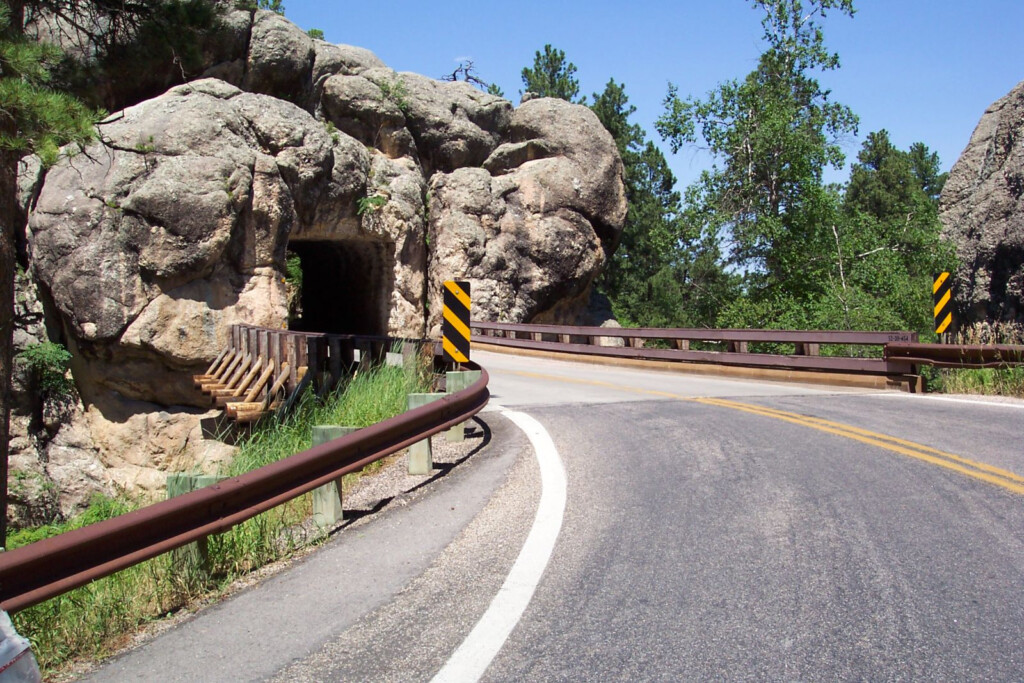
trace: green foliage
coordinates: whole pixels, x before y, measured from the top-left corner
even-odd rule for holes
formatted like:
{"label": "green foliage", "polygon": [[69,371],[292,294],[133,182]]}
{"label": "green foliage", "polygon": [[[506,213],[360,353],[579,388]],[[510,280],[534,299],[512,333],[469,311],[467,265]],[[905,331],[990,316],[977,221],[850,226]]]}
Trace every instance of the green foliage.
{"label": "green foliage", "polygon": [[289,251],[286,253],[285,270],[285,280],[289,321],[299,320],[302,315],[303,272],[301,258],[293,252]]}
{"label": "green foliage", "polygon": [[11,8],[5,3],[0,5],[0,115],[7,123],[0,131],[0,150],[15,152],[20,156],[36,153],[47,167],[57,162],[60,147],[71,142],[86,143],[95,137],[95,123],[102,117],[102,113],[94,112],[74,98],[49,88],[52,70],[61,59],[61,52],[53,46],[29,42],[20,34],[20,27],[11,27]]}
{"label": "green foliage", "polygon": [[377,84],[381,92],[382,100],[388,101],[396,105],[403,114],[408,114],[410,105],[408,98],[408,91],[404,82],[400,78],[396,78],[390,81],[383,81]]}
{"label": "green foliage", "polygon": [[236,0],[235,4],[235,8],[245,10],[254,11],[258,9],[271,11],[283,16],[286,12],[282,0]]}
{"label": "green foliage", "polygon": [[67,377],[68,365],[72,357],[65,347],[49,341],[30,345],[16,356],[26,363],[33,373],[44,397],[55,398],[62,398],[70,396],[74,390],[74,383]]}
{"label": "green foliage", "polygon": [[498,86],[494,82],[487,85],[486,91],[488,94],[503,98],[505,97],[503,90]]}
{"label": "green foliage", "polygon": [[871,309],[875,317],[890,320],[910,329],[926,332],[932,325],[931,284],[934,274],[955,266],[952,246],[940,239],[941,226],[938,216],[937,198],[945,175],[939,173],[939,158],[919,142],[906,152],[896,149],[889,140],[887,132],[883,130],[868,135],[853,167],[842,204],[842,214],[834,231],[835,243],[833,250],[837,263],[833,279],[844,287],[844,296],[849,292],[863,301],[857,308]]}
{"label": "green foliage", "polygon": [[325,36],[324,32],[320,29],[312,28],[307,31],[307,35],[311,38],[315,40],[325,40]]}
{"label": "green foliage", "polygon": [[86,62],[72,55],[66,55],[54,71],[54,85],[93,108],[117,109],[160,94],[172,85],[185,82],[199,75],[206,67],[211,38],[220,26],[225,6],[211,0],[165,0],[158,2],[115,3],[109,2],[55,2],[51,0],[33,0],[29,4],[46,11],[56,11],[65,26],[91,27],[86,32],[86,39],[92,48]]}
{"label": "green foliage", "polygon": [[973,369],[942,369],[933,378],[929,378],[928,390],[945,393],[989,395],[1024,398],[1024,368],[1020,367]]}
{"label": "green foliage", "polygon": [[575,77],[576,67],[573,63],[566,61],[565,53],[546,44],[543,53],[536,51],[533,68],[524,68],[521,73],[522,80],[525,88],[525,92],[530,92],[542,97],[553,97],[581,104],[585,103],[586,98],[576,99],[579,94],[579,83]]}
{"label": "green foliage", "polygon": [[688,233],[682,217],[679,193],[674,188],[676,182],[662,153],[649,141],[641,127],[629,121],[636,108],[629,105],[624,86],[611,79],[601,94],[595,93],[591,107],[615,141],[624,165],[628,212],[619,243],[602,276],[600,286],[612,301],[614,313],[623,323],[640,326],[695,326],[712,324],[717,297],[726,296],[718,289],[728,280],[714,258],[709,258],[708,250]]}
{"label": "green foliage", "polygon": [[372,213],[378,211],[387,203],[388,199],[385,195],[376,194],[371,196],[362,197],[357,200],[357,215],[362,216],[368,212]]}
{"label": "green foliage", "polygon": [[286,257],[286,281],[296,288],[301,290],[303,282],[303,273],[301,260],[299,256],[289,251]]}
{"label": "green foliage", "polygon": [[[927,378],[928,390],[955,393],[1009,396],[1024,398],[1024,367],[1011,367],[976,369],[957,368],[943,369],[932,369]],[[1024,344],[1024,326],[1017,323],[997,322],[981,322],[962,330],[956,336],[954,342],[958,344],[1000,344],[1019,345]]]}
{"label": "green foliage", "polygon": [[80,514],[66,521],[32,528],[21,529],[11,534],[8,540],[8,549],[15,548],[111,518],[128,512],[133,509],[132,503],[126,498],[114,498],[98,493],[92,496],[86,510]]}
{"label": "green foliage", "polygon": [[765,13],[763,24],[767,49],[760,57],[757,68],[743,80],[724,83],[702,100],[680,98],[675,87],[670,85],[665,112],[659,119],[656,127],[676,152],[683,145],[702,143],[720,162],[703,174],[693,195],[706,222],[701,228],[728,242],[730,265],[763,275],[759,287],[786,281],[800,269],[800,258],[783,259],[783,255],[806,248],[808,233],[828,220],[830,196],[822,185],[822,171],[827,166],[840,167],[844,159],[837,142],[842,136],[856,132],[857,118],[847,107],[832,102],[813,74],[839,67],[838,56],[826,51],[818,19],[834,8],[852,16],[851,0],[815,0],[806,5],[800,0],[757,0]]}
{"label": "green foliage", "polygon": [[327,121],[325,124],[325,128],[328,134],[331,138],[333,144],[337,144],[340,140],[340,136],[337,128],[333,122]]}
{"label": "green foliage", "polygon": [[362,427],[368,426],[405,411],[408,393],[420,393],[429,391],[429,380],[421,373],[411,373],[394,366],[379,366],[373,372],[356,374],[347,381],[335,402],[327,412],[327,424],[333,424]]}

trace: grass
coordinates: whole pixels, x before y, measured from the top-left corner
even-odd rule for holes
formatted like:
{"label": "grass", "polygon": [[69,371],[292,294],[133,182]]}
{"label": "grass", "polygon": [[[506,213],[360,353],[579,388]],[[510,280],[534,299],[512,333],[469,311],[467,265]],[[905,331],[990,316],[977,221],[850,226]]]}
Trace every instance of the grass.
{"label": "grass", "polygon": [[[930,390],[943,393],[955,393],[1020,397],[1024,398],[1024,367],[975,369],[959,368],[934,370],[929,377]],[[1017,323],[991,323],[986,322],[976,324],[957,334],[954,344],[1024,344],[1024,326]]]}
{"label": "grass", "polygon": [[948,393],[990,395],[1018,397],[1024,398],[1024,368],[1018,367],[1001,369],[945,369],[940,372],[939,385],[939,392]]}
{"label": "grass", "polygon": [[[170,552],[12,615],[18,632],[29,638],[44,675],[51,675],[72,661],[102,658],[121,647],[140,626],[178,611],[197,598],[223,590],[238,577],[287,556],[300,547],[322,540],[324,534],[305,523],[311,514],[310,493],[235,526],[227,532],[206,539],[205,562],[201,565],[184,550]],[[425,366],[415,370],[381,366],[357,374],[322,402],[309,394],[285,421],[262,423],[241,443],[238,452],[222,474],[237,475],[281,459],[310,447],[312,425],[335,424],[364,427],[405,411],[407,393],[429,390],[430,372]],[[140,505],[124,496],[114,499],[97,496],[84,514],[63,524],[21,530],[11,535],[11,548],[125,513]],[[360,473],[346,476],[343,487],[354,482]]]}

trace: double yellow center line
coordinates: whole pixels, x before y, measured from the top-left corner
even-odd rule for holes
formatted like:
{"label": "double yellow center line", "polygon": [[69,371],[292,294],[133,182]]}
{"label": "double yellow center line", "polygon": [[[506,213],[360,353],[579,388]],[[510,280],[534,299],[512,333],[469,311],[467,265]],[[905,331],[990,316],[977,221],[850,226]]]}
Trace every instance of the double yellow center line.
{"label": "double yellow center line", "polygon": [[990,483],[1019,494],[1024,494],[1024,478],[1012,472],[910,441],[823,419],[730,400],[711,398],[690,399],[703,404],[728,408],[796,424],[850,439],[942,467],[976,479]]}
{"label": "double yellow center line", "polygon": [[910,441],[860,428],[824,419],[726,399],[702,397],[689,397],[667,392],[637,388],[605,382],[525,372],[513,371],[507,373],[528,377],[596,386],[725,408],[783,421],[839,436],[903,455],[989,483],[1018,494],[1024,495],[1024,477],[1003,469]]}

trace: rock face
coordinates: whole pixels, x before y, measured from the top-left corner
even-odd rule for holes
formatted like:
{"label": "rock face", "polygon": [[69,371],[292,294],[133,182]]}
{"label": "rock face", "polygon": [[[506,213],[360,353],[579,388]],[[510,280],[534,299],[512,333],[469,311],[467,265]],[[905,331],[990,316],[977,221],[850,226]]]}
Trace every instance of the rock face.
{"label": "rock face", "polygon": [[943,236],[955,245],[960,264],[957,276],[957,295],[965,322],[996,320],[1024,322],[1024,81],[987,109],[960,158],[953,167],[943,190],[940,202],[940,217],[944,225]]}
{"label": "rock face", "polygon": [[[626,207],[621,164],[611,138],[588,108],[553,99],[534,99],[518,107],[463,83],[448,83],[390,70],[367,50],[315,41],[279,15],[261,11],[229,13],[222,30],[227,38],[203,77],[118,112],[101,126],[102,140],[43,173],[30,164],[24,168],[21,198],[26,207],[29,268],[53,322],[51,335],[73,351],[72,371],[82,402],[73,424],[38,447],[41,461],[63,448],[101,465],[96,484],[158,490],[161,470],[192,468],[212,457],[194,429],[199,417],[189,375],[202,369],[224,344],[231,323],[417,337],[438,334],[442,280],[456,278],[472,282],[476,317],[510,321],[576,321],[624,221]],[[289,252],[299,257],[303,271],[302,318],[289,322],[284,263]]]}
{"label": "rock face", "polygon": [[[624,202],[616,184],[622,170],[610,136],[589,135],[601,125],[592,111],[557,99],[544,98],[527,101],[516,110],[509,127],[508,141],[495,148],[481,166],[433,175],[431,186],[431,311],[441,311],[441,284],[445,279],[466,278],[471,282],[477,318],[512,322],[575,319],[586,306],[591,279],[604,263],[602,240],[613,241],[623,219]],[[440,321],[435,314],[431,328],[435,335]]]}

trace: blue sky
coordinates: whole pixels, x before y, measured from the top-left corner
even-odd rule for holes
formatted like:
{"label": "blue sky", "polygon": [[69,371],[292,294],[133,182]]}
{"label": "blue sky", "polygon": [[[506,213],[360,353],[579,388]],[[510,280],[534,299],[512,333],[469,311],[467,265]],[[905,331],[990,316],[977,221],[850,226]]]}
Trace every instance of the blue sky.
{"label": "blue sky", "polygon": [[[437,77],[454,70],[460,59],[471,58],[480,76],[501,86],[507,98],[518,104],[522,67],[532,65],[534,53],[548,43],[563,50],[576,67],[582,93],[600,92],[610,77],[625,84],[631,103],[638,108],[634,118],[665,152],[682,187],[691,182],[710,161],[698,150],[684,149],[673,156],[653,129],[670,81],[678,85],[680,94],[702,96],[723,80],[740,78],[752,70],[762,49],[761,12],[745,0],[578,2],[521,0],[515,3],[432,2],[338,3],[319,0],[284,0],[287,17],[304,29],[320,28],[329,42],[357,45],[370,49],[392,68]],[[1024,0],[855,0],[857,12],[853,20],[833,12],[825,23],[826,44],[841,55],[842,69],[821,75],[836,101],[849,105],[861,118],[859,135],[843,144],[849,162],[868,133],[885,127],[901,149],[919,140],[939,153],[945,171],[957,160],[985,109],[1024,78]],[[829,173],[829,181],[845,181],[846,171]]]}

